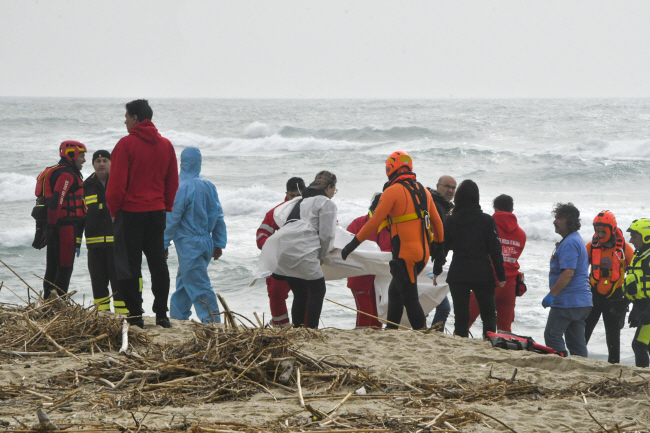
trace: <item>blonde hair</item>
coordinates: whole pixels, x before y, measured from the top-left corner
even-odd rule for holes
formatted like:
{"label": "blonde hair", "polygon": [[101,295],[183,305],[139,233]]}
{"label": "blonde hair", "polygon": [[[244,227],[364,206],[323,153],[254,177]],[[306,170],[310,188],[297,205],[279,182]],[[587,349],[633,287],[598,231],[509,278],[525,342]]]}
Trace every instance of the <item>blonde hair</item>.
{"label": "blonde hair", "polygon": [[313,182],[309,185],[309,189],[310,188],[318,190],[323,190],[330,186],[335,186],[337,181],[336,176],[332,173],[324,170],[318,173],[315,178]]}

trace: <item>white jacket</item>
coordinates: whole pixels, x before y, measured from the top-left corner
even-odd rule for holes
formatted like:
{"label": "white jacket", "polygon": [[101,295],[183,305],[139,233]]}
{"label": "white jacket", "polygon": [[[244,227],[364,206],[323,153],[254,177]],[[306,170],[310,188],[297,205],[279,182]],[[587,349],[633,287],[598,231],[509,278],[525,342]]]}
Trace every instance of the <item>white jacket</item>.
{"label": "white jacket", "polygon": [[293,277],[309,280],[315,280],[324,277],[321,267],[321,261],[333,247],[337,223],[337,207],[329,198],[321,195],[302,199],[300,206],[300,219],[286,224],[287,217],[295,206],[301,199],[297,198],[278,207],[274,212],[274,219],[280,229],[267,240],[263,247],[258,264],[259,269],[284,276]]}

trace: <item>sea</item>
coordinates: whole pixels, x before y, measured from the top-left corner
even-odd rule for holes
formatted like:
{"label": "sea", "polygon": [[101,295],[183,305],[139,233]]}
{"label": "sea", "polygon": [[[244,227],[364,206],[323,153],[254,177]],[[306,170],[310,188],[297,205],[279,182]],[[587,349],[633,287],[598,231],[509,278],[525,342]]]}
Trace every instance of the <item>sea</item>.
{"label": "sea", "polygon": [[[554,232],[552,210],[555,203],[573,202],[581,212],[581,235],[586,243],[593,236],[592,219],[604,208],[613,211],[623,232],[635,218],[650,217],[648,194],[650,167],[650,99],[384,100],[288,100],[150,99],[155,126],[174,144],[178,157],[186,146],[197,146],[203,154],[202,176],[216,184],[225,215],[229,241],[222,257],[208,267],[214,290],[223,296],[231,309],[255,322],[254,312],[264,321],[271,319],[264,282],[251,286],[259,253],[255,243],[256,231],[266,212],[284,200],[285,182],[292,176],[301,176],[308,184],[319,170],[329,170],[338,176],[336,202],[339,224],[345,228],[353,219],[366,213],[372,194],[381,190],[386,179],[384,168],[387,155],[399,149],[411,154],[418,181],[433,188],[441,175],[449,174],[459,182],[472,178],[480,188],[482,210],[492,214],[492,198],[504,193],[514,197],[514,211],[529,240],[519,261],[529,289],[517,302],[513,332],[544,342],[543,333],[548,313],[540,304],[548,289],[549,258],[560,237]],[[0,257],[25,283],[0,264],[0,302],[23,305],[29,300],[25,284],[41,291],[46,252],[31,248],[35,224],[30,215],[34,202],[35,177],[46,167],[58,162],[58,145],[68,138],[86,143],[90,153],[102,148],[110,151],[125,132],[124,117],[126,99],[0,98]],[[70,287],[76,301],[91,306],[92,298],[85,245],[76,261]],[[355,328],[355,313],[325,300],[320,327]],[[326,298],[354,308],[354,300],[344,281],[328,281]],[[588,346],[590,358],[607,361],[607,349],[601,320]],[[622,364],[634,364],[631,346],[634,329],[624,328],[621,340]],[[144,267],[144,308],[151,315],[152,294],[145,260]],[[174,248],[170,248],[169,265],[173,290],[178,262]],[[93,172],[89,154],[82,170],[85,178]],[[471,331],[476,338],[481,336],[480,318]],[[453,331],[453,311],[446,328]]]}

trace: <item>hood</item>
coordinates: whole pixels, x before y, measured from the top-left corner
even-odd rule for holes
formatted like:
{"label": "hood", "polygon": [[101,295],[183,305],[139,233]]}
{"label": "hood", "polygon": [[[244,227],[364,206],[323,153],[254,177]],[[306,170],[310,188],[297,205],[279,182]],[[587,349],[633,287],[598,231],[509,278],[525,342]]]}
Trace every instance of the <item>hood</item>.
{"label": "hood", "polygon": [[180,179],[181,181],[195,178],[199,177],[201,169],[202,157],[199,149],[195,147],[186,147],[181,153],[181,164]]}
{"label": "hood", "polygon": [[133,135],[141,139],[146,142],[151,144],[155,144],[161,136],[157,129],[154,125],[150,120],[146,119],[133,127],[129,133],[129,135]]}
{"label": "hood", "polygon": [[475,203],[469,203],[464,206],[460,207],[456,206],[451,214],[454,216],[456,221],[461,221],[464,223],[469,223],[472,221],[477,221],[481,219],[483,215],[480,205]]}
{"label": "hood", "polygon": [[512,213],[503,211],[498,211],[493,214],[493,217],[499,229],[506,233],[511,233],[515,231],[519,227],[516,216]]}

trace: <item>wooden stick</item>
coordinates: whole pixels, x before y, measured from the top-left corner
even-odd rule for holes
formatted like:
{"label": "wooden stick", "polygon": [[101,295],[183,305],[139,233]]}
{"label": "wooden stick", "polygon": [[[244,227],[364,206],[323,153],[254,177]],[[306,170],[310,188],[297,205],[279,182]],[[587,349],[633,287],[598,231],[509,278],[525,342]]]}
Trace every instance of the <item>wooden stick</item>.
{"label": "wooden stick", "polygon": [[128,335],[129,325],[126,318],[124,318],[122,324],[122,343],[121,348],[120,348],[118,353],[124,353],[127,351],[128,347]]}
{"label": "wooden stick", "polygon": [[[11,267],[7,265],[4,261],[0,260],[0,264],[1,263],[6,267],[19,279],[30,289],[36,293],[37,293],[27,282],[14,271]],[[28,294],[29,296],[29,291]]]}
{"label": "wooden stick", "polygon": [[0,350],[0,353],[17,355],[20,356],[42,356],[55,357],[60,355],[60,353],[56,352],[22,352],[14,351]]}
{"label": "wooden stick", "polygon": [[343,399],[342,401],[338,403],[335,407],[328,412],[327,411],[327,415],[330,415],[338,410],[353,394],[353,391],[350,391]]}
{"label": "wooden stick", "polygon": [[[490,418],[499,423],[514,433],[518,433],[516,431],[498,419],[481,411],[477,410],[474,410],[474,411]],[[449,423],[445,422],[445,426],[446,425]],[[450,424],[447,426],[451,426]]]}
{"label": "wooden stick", "polygon": [[301,386],[301,382],[300,367],[296,370],[297,374],[297,385],[300,403],[301,407],[305,407],[305,403],[304,400]]}
{"label": "wooden stick", "polygon": [[46,395],[35,392],[28,389],[24,389],[24,391],[31,394],[39,397],[44,398],[48,400],[54,400],[53,398]]}
{"label": "wooden stick", "polygon": [[258,323],[260,328],[264,328],[263,322],[260,319],[256,312],[253,312],[254,315]]}
{"label": "wooden stick", "polygon": [[398,378],[394,376],[390,375],[389,377],[394,378],[392,379],[396,380],[409,388],[421,394],[425,393],[421,390],[417,388]]}
{"label": "wooden stick", "polygon": [[212,376],[221,376],[226,374],[228,370],[220,370],[222,371],[212,372],[206,373],[194,376],[184,377],[165,382],[156,384],[150,384],[144,387],[144,390],[148,390],[166,387],[173,386],[179,383],[192,380],[198,378]]}
{"label": "wooden stick", "polygon": [[326,300],[340,306],[356,312],[359,313],[363,314],[372,318],[374,318],[382,322],[397,326],[399,328],[400,328],[418,333],[422,333],[422,331],[409,328],[393,322],[387,320],[356,309],[347,306],[336,302],[326,298],[325,300]]}

